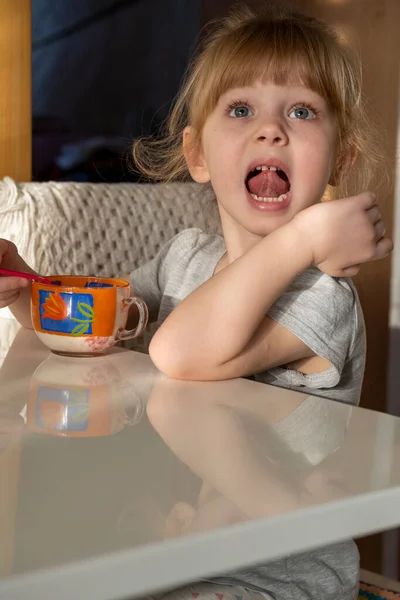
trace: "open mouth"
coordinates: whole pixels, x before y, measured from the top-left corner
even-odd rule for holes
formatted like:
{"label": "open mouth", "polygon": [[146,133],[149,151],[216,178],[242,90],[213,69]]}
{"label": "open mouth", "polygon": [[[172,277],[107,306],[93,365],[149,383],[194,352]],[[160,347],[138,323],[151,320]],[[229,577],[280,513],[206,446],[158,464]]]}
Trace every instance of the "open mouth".
{"label": "open mouth", "polygon": [[250,171],[247,176],[245,181],[246,187],[253,199],[264,202],[277,203],[281,203],[287,198],[291,188],[289,178],[283,170],[274,166],[259,165]]}

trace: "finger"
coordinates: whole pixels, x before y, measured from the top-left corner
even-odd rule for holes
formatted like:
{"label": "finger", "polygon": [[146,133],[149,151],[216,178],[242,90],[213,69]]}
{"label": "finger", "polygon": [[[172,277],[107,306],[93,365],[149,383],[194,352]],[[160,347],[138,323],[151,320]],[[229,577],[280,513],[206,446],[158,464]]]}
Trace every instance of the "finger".
{"label": "finger", "polygon": [[367,215],[369,219],[372,224],[375,224],[382,219],[381,211],[378,205],[374,205],[373,207],[367,210]]}
{"label": "finger", "polygon": [[7,299],[1,299],[0,297],[0,308],[4,308],[9,306],[18,299],[19,295],[19,292],[16,292]]}
{"label": "finger", "polygon": [[344,268],[343,271],[343,277],[352,277],[358,274],[360,270],[360,265],[352,265],[354,266]]}
{"label": "finger", "polygon": [[1,239],[0,240],[0,262],[4,255],[7,253],[8,249],[8,244],[7,240]]}
{"label": "finger", "polygon": [[393,251],[394,246],[392,240],[388,238],[384,237],[383,237],[377,242],[376,247],[376,255],[375,260],[378,260],[387,256]]}
{"label": "finger", "polygon": [[9,290],[0,292],[0,300],[7,300],[13,296],[20,293],[21,289],[22,288],[16,288]]}
{"label": "finger", "polygon": [[374,227],[375,233],[375,237],[376,241],[378,241],[385,236],[386,230],[386,229],[385,225],[383,221],[380,221],[376,223]]}
{"label": "finger", "polygon": [[15,248],[15,245],[11,242],[8,240],[4,239],[0,239],[0,261],[1,263],[1,259],[6,255],[8,251],[12,249],[13,245]]}
{"label": "finger", "polygon": [[366,211],[367,210],[368,210],[375,206],[377,202],[376,194],[372,192],[368,191],[362,193],[357,196],[356,197],[362,205]]}
{"label": "finger", "polygon": [[9,300],[15,296],[15,295],[19,294],[19,290],[11,290],[13,291],[3,292],[5,293],[0,293],[0,301],[5,301]]}
{"label": "finger", "polygon": [[0,276],[0,288],[1,292],[15,291],[28,286],[29,284],[29,280],[22,278],[11,276],[12,277],[6,276]]}

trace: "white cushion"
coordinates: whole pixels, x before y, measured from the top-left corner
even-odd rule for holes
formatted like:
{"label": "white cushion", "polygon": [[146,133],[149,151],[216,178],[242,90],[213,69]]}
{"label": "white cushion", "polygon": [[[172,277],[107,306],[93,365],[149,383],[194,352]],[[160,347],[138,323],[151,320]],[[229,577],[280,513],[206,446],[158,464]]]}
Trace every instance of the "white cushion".
{"label": "white cushion", "polygon": [[[182,229],[196,226],[211,232],[218,229],[215,213],[203,200],[203,187],[193,183],[147,184],[99,184],[68,182],[17,183],[7,177],[0,181],[0,237],[13,241],[26,262],[43,275],[58,274],[73,274],[107,276],[118,276],[125,275],[154,256],[161,245]],[[7,310],[0,310],[0,317],[6,316]]]}

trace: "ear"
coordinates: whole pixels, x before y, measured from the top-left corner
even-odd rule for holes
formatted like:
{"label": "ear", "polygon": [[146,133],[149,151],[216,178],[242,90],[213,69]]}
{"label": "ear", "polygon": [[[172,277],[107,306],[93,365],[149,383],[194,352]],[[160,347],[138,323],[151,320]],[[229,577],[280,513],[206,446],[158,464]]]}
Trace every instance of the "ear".
{"label": "ear", "polygon": [[183,135],[183,151],[189,172],[194,181],[198,183],[206,183],[210,181],[210,178],[207,166],[200,143],[195,141],[193,128],[191,126],[187,126],[184,130]]}

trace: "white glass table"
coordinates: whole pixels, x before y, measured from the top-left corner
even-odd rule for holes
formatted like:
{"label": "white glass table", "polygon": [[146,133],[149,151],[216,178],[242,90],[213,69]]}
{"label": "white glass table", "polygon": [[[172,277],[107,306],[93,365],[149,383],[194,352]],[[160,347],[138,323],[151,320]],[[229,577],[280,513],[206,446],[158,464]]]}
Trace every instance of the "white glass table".
{"label": "white glass table", "polygon": [[[19,329],[0,370],[0,599],[102,599],[134,597],[204,577],[344,539],[390,528],[400,524],[400,419],[242,379],[212,383],[180,382],[163,378],[146,355],[117,348],[104,358],[68,359],[50,354],[31,331]],[[0,335],[8,335],[6,321],[0,322]]]}

